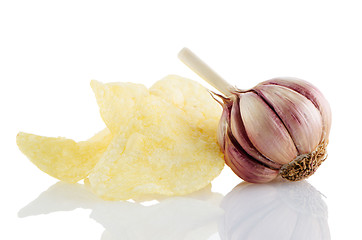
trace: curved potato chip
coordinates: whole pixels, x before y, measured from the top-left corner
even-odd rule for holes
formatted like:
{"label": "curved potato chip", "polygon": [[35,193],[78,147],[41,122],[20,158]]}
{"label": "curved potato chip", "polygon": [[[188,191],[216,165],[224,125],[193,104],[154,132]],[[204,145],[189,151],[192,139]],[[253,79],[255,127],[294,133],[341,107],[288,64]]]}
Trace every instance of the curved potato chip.
{"label": "curved potato chip", "polygon": [[221,114],[221,108],[210,96],[206,89],[196,82],[172,75],[159,81],[148,91],[146,87],[140,84],[124,83],[112,83],[104,84],[92,80],[91,85],[97,99],[101,115],[108,128],[87,141],[79,142],[64,138],[49,138],[20,132],[17,137],[17,142],[20,149],[39,168],[52,176],[64,181],[74,183],[84,178],[91,172],[86,182],[90,184],[93,191],[104,199],[113,200],[134,198],[148,194],[177,195],[190,193],[202,188],[211,182],[221,171],[224,165],[224,161],[216,141],[216,131],[219,118]]}
{"label": "curved potato chip", "polygon": [[212,99],[208,90],[200,84],[195,81],[175,75],[169,75],[164,78],[156,82],[150,89],[150,93],[171,102],[173,104],[184,111],[190,123],[194,124],[200,128],[209,135],[214,135],[216,139],[216,131],[219,120],[221,116],[222,108],[216,101]]}
{"label": "curved potato chip", "polygon": [[[143,98],[143,101],[135,111],[134,118],[126,130],[115,136],[108,148],[89,176],[88,181],[93,191],[102,198],[109,200],[122,200],[136,197],[147,194],[180,195],[190,193],[205,187],[220,173],[224,165],[224,161],[216,141],[216,137],[205,134],[200,128],[189,122],[188,114],[158,96],[151,95]],[[210,101],[215,101],[210,97]]]}
{"label": "curved potato chip", "polygon": [[60,137],[56,138],[50,137],[46,137],[20,132],[17,136],[17,144],[19,148],[39,169],[56,178],[67,182],[74,183],[86,177],[98,161],[110,142],[112,138],[110,131],[106,128],[87,141],[76,142],[70,139]]}
{"label": "curved potato chip", "polygon": [[187,116],[189,121],[199,123],[206,119],[213,118],[216,122],[220,119],[222,108],[217,102],[212,99],[208,90],[197,82],[192,80],[175,75],[168,75],[151,86],[150,91],[151,94],[158,96],[170,102],[176,106],[184,111]]}
{"label": "curved potato chip", "polygon": [[141,84],[127,83],[110,83],[104,84],[98,81],[92,80],[91,82],[91,86],[96,97],[97,102],[99,106],[101,116],[106,125],[113,134],[117,134],[121,131],[124,131],[124,127],[128,126],[133,117],[134,110],[142,99],[149,94],[148,90],[145,86]]}

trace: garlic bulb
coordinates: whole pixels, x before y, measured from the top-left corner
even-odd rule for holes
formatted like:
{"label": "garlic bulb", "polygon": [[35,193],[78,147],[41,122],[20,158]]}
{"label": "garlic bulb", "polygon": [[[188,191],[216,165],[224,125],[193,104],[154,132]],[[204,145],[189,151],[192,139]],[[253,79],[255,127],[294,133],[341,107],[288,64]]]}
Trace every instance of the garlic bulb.
{"label": "garlic bulb", "polygon": [[189,50],[185,48],[179,54],[179,58],[193,70],[222,93],[224,95],[214,94],[214,98],[218,97],[222,100],[223,112],[219,123],[218,134],[218,142],[224,154],[225,162],[238,176],[246,181],[256,183],[263,183],[271,181],[279,176],[292,181],[296,181],[310,177],[327,157],[326,149],[331,125],[331,111],[327,101],[319,90],[308,82],[295,78],[276,78],[261,83],[249,90],[241,90],[231,86],[211,69]]}

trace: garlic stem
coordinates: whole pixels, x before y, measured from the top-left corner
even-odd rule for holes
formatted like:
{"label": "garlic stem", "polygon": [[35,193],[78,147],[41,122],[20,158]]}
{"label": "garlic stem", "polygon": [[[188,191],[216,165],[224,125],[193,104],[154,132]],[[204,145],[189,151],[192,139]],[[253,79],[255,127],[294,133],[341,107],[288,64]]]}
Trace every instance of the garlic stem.
{"label": "garlic stem", "polygon": [[188,48],[184,48],[179,52],[178,57],[179,59],[192,70],[196,73],[207,82],[218,90],[226,97],[230,97],[232,94],[236,89],[221,77],[204,62],[198,57],[190,50]]}

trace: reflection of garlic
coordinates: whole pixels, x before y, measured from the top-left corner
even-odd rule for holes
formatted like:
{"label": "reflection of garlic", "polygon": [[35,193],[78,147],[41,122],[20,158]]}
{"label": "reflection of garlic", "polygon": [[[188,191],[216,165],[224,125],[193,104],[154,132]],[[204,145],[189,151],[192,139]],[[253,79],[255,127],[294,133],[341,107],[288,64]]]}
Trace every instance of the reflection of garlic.
{"label": "reflection of garlic", "polygon": [[218,140],[225,157],[226,164],[240,177],[248,182],[259,183],[269,182],[279,175],[291,181],[297,181],[308,177],[314,173],[327,156],[326,148],[331,124],[331,111],[328,103],[319,90],[308,82],[294,78],[278,78],[263,82],[249,90],[240,90],[231,86],[214,72],[191,52],[187,49],[183,49],[179,55],[182,61],[221,92],[224,96],[218,95],[223,101],[222,105],[224,110],[219,124],[218,135]]}
{"label": "reflection of garlic", "polygon": [[327,206],[321,197],[320,193],[306,181],[295,182],[297,183],[283,182],[276,182],[259,185],[242,182],[223,198],[221,206],[225,211],[224,217],[219,223],[219,233],[221,239],[251,239],[255,240],[262,239],[291,239],[295,240],[314,239],[321,239],[326,240],[330,239],[330,235],[328,223],[328,213]]}

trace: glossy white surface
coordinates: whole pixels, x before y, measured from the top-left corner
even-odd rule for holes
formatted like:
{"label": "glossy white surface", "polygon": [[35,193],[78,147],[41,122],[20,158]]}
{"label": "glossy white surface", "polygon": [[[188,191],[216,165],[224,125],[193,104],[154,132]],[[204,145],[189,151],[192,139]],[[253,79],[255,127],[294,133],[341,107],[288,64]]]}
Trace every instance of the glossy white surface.
{"label": "glossy white surface", "polygon": [[[0,16],[1,146],[1,169],[0,180],[1,194],[0,217],[2,224],[0,239],[104,239],[334,239],[362,239],[360,228],[362,211],[361,176],[362,160],[359,152],[362,132],[361,121],[362,37],[360,32],[362,17],[358,1],[187,1],[60,1],[30,1],[0,1]],[[141,203],[131,202],[106,202],[97,198],[79,184],[71,185],[59,182],[39,170],[16,148],[15,139],[17,132],[22,131],[48,136],[62,136],[78,140],[85,140],[104,127],[89,82],[94,79],[104,82],[123,81],[142,83],[148,86],[168,74],[176,74],[193,79],[207,85],[177,59],[177,53],[184,46],[188,46],[229,82],[241,88],[249,88],[264,80],[279,76],[295,76],[310,81],[322,91],[331,104],[333,116],[328,159],[308,181],[295,184],[252,185],[243,183],[226,166],[220,176],[213,181],[212,186],[192,195]]]}
{"label": "glossy white surface", "polygon": [[238,185],[224,197],[220,194],[211,192],[209,187],[189,196],[166,198],[156,203],[114,202],[102,201],[86,190],[83,185],[58,182],[42,193],[33,201],[18,211],[18,218],[27,218],[59,212],[69,212],[68,217],[74,214],[76,209],[87,210],[91,214],[82,221],[96,220],[104,229],[100,239],[163,239],[208,239],[212,237],[220,239],[330,239],[330,232],[328,222],[328,211],[327,206],[320,193],[307,182],[303,181],[296,183],[279,182],[261,185],[244,183]]}

